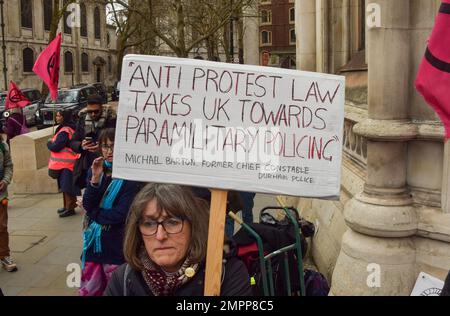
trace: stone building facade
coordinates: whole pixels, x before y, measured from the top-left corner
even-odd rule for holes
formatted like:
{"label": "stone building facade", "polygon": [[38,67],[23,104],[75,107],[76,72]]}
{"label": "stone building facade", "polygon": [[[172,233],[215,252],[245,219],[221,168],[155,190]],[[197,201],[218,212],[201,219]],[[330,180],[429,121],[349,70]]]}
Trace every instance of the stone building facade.
{"label": "stone building facade", "polygon": [[[115,30],[106,24],[106,7],[101,1],[83,0],[80,9],[80,27],[70,28],[65,22],[69,13],[60,21],[58,32],[63,32],[63,39],[61,53],[60,87],[69,87],[76,84],[83,83],[103,82],[108,86],[112,86],[117,78],[116,71],[117,67],[116,52],[116,37]],[[41,88],[42,82],[31,70],[35,60],[48,43],[52,8],[52,0],[9,0],[4,2],[5,31],[7,75],[7,80],[13,80],[22,88]],[[0,78],[0,88],[5,89],[3,72]],[[64,0],[60,0],[61,8]]]}
{"label": "stone building facade", "polygon": [[249,64],[296,69],[296,41],[295,18],[295,5],[294,0],[258,0],[253,2],[253,5],[248,7],[244,15],[244,58],[245,64]]}
{"label": "stone building facade", "polygon": [[[440,4],[440,0],[296,0],[297,66],[301,70],[340,74],[346,77],[346,96],[341,195],[339,201],[328,201],[297,198],[285,198],[289,204],[297,205],[303,215],[317,224],[317,232],[313,239],[311,253],[315,263],[331,282],[331,295],[410,295],[419,273],[423,271],[443,280],[450,269],[450,162],[448,146],[444,142],[444,129],[436,114],[424,101],[414,88],[414,81]],[[375,18],[379,13],[380,24],[366,24],[366,17]]]}

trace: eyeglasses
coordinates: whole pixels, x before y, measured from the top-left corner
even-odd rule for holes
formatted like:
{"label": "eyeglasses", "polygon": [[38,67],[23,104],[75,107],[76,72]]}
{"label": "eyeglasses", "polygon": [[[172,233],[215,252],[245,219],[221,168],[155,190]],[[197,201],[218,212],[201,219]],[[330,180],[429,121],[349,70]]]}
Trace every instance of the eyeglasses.
{"label": "eyeglasses", "polygon": [[87,113],[90,114],[99,114],[100,112],[100,110],[88,110]]}
{"label": "eyeglasses", "polygon": [[139,225],[142,235],[147,236],[154,236],[157,232],[160,224],[164,229],[167,234],[178,234],[183,230],[183,226],[184,220],[177,218],[168,218],[162,221],[146,220],[141,221]]}
{"label": "eyeglasses", "polygon": [[102,144],[101,147],[102,150],[107,151],[109,150],[113,152],[114,150],[114,144],[109,145],[107,144]]}

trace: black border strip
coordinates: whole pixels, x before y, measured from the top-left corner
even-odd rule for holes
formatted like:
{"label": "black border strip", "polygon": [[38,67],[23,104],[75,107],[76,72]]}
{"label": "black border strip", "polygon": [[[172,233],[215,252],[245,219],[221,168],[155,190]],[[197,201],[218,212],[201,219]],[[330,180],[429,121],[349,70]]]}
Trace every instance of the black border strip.
{"label": "black border strip", "polygon": [[439,13],[448,14],[450,14],[450,3],[441,3],[440,10],[439,8]]}
{"label": "black border strip", "polygon": [[426,60],[434,67],[444,72],[450,73],[450,63],[448,63],[439,59],[432,54],[428,47],[427,48],[425,55]]}

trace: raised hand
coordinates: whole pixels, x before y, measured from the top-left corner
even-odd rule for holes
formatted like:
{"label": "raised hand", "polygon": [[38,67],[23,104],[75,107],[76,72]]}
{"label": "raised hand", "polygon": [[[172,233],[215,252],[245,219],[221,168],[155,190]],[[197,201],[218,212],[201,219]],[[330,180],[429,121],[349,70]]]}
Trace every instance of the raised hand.
{"label": "raised hand", "polygon": [[104,159],[103,157],[99,157],[94,160],[92,165],[91,168],[92,172],[92,176],[91,183],[99,183],[101,175],[102,175],[103,171],[103,165]]}

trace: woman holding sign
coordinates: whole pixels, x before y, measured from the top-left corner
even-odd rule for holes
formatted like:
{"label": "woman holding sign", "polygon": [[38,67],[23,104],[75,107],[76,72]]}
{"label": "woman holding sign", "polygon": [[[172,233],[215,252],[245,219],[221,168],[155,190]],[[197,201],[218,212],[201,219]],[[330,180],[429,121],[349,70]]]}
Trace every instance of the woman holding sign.
{"label": "woman holding sign", "polygon": [[91,169],[88,173],[88,183],[83,196],[83,206],[86,211],[86,228],[83,235],[82,271],[81,284],[79,292],[81,296],[101,296],[113,271],[120,265],[125,262],[122,248],[126,218],[131,204],[140,187],[138,182],[112,178],[112,169],[115,134],[115,129],[111,128],[101,131],[99,138],[99,144],[102,156],[94,160]]}
{"label": "woman holding sign", "polygon": [[[205,278],[205,263],[207,244],[209,213],[206,203],[195,196],[190,188],[177,185],[163,184],[147,184],[136,197],[131,208],[127,223],[124,246],[124,253],[127,263],[114,272],[105,294],[111,296],[203,296]],[[225,262],[223,266],[221,289],[221,295],[232,296],[251,295],[250,278],[244,264],[235,257],[231,256],[231,251],[224,254]]]}

